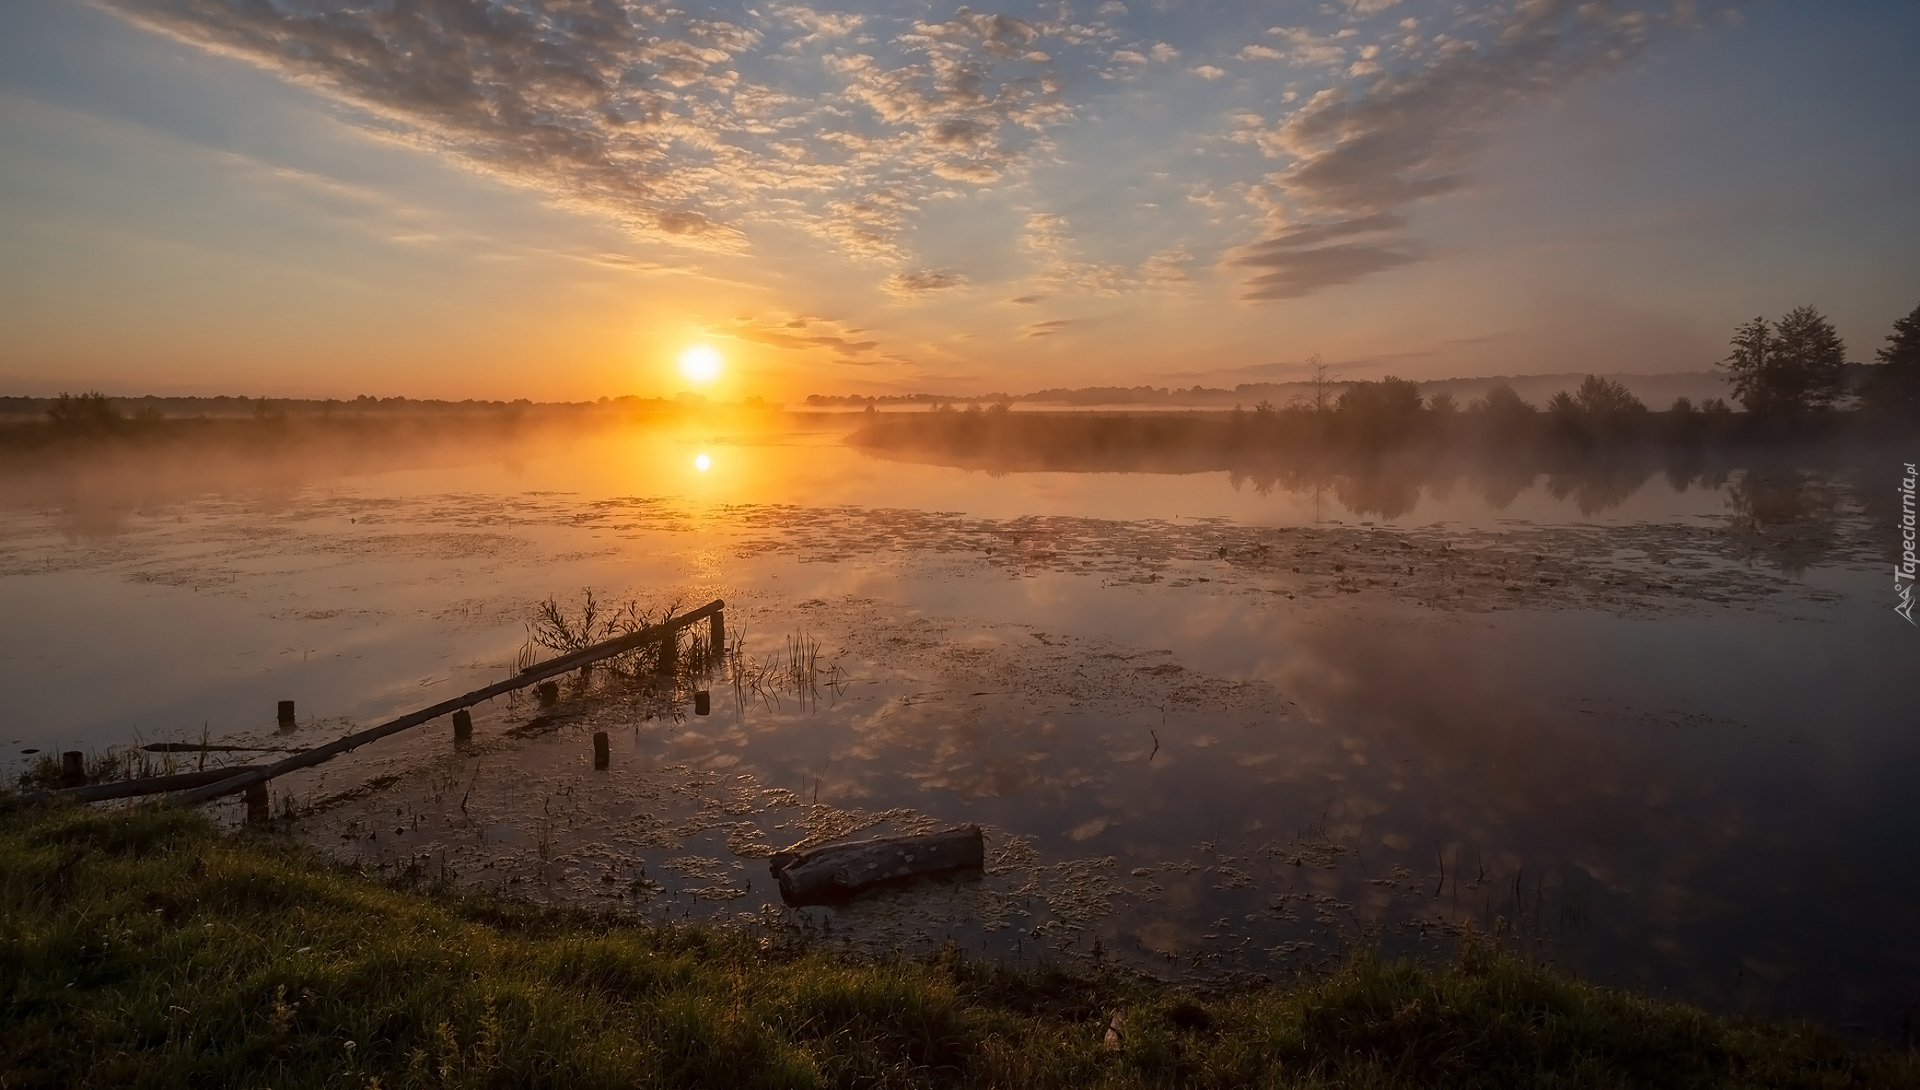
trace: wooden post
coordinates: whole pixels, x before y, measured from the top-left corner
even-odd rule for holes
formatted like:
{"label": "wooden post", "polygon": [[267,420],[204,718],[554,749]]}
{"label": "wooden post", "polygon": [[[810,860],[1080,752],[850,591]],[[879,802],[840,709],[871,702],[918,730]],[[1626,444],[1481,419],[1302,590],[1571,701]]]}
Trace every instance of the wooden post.
{"label": "wooden post", "polygon": [[87,782],[83,751],[67,751],[62,753],[61,764],[61,782],[64,787],[71,788],[84,786]]}
{"label": "wooden post", "polygon": [[295,700],[282,700],[278,702],[277,713],[278,724],[283,727],[290,727],[295,725]]}
{"label": "wooden post", "polygon": [[455,743],[463,743],[471,740],[472,730],[472,719],[470,711],[466,709],[461,709],[454,712],[452,716],[453,736]]}
{"label": "wooden post", "polygon": [[716,611],[709,617],[710,629],[709,637],[710,651],[708,660],[711,665],[724,664],[726,648],[725,642],[726,638],[724,616],[724,611]]}
{"label": "wooden post", "polygon": [[542,683],[537,686],[538,699],[542,705],[551,705],[557,702],[558,692],[558,686],[556,682],[548,681]]}
{"label": "wooden post", "polygon": [[603,731],[593,734],[594,760],[594,766],[596,770],[607,770],[610,762],[609,735]]}
{"label": "wooden post", "polygon": [[247,822],[252,825],[270,821],[269,796],[265,780],[250,785],[246,788],[244,794],[247,810]]}
{"label": "wooden post", "polygon": [[696,715],[706,716],[710,714],[710,692],[706,690],[697,690],[694,695],[694,710]]}
{"label": "wooden post", "polygon": [[677,628],[670,625],[661,640],[659,658],[656,672],[659,677],[670,677],[675,673],[677,656]]}

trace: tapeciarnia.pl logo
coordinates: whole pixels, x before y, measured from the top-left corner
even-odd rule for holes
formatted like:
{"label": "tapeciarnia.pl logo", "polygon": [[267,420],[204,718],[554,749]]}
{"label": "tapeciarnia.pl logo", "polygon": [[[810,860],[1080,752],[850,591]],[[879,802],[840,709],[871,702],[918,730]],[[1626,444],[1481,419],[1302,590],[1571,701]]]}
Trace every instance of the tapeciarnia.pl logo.
{"label": "tapeciarnia.pl logo", "polygon": [[1911,624],[1920,625],[1913,616],[1916,569],[1916,514],[1915,501],[1916,477],[1920,477],[1914,463],[1906,463],[1900,489],[1902,509],[1900,523],[1902,552],[1900,562],[1896,565],[1894,576],[1897,602],[1894,610]]}

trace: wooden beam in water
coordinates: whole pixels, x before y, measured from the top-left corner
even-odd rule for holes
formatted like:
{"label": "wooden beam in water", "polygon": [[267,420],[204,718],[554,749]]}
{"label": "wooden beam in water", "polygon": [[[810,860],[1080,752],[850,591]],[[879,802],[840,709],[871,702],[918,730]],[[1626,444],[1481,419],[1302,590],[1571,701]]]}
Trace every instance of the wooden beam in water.
{"label": "wooden beam in water", "polygon": [[529,667],[513,677],[411,713],[240,776],[173,794],[165,802],[192,805],[246,789],[257,783],[324,762],[360,746],[482,702],[531,685],[590,663],[635,649],[656,640],[689,623],[712,616],[725,608],[723,600],[717,600],[681,616]]}
{"label": "wooden beam in water", "polygon": [[171,792],[213,784],[227,778],[257,771],[266,766],[246,765],[169,775],[99,783],[68,789],[23,793],[17,800],[20,804],[33,805],[68,800],[87,803]]}

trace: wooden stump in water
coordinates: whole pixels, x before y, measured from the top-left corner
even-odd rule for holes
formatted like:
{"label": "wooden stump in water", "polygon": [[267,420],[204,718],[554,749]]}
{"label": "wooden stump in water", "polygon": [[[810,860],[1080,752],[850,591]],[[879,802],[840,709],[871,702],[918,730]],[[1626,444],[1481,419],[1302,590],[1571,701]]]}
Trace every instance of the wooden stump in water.
{"label": "wooden stump in water", "polygon": [[558,694],[558,684],[549,680],[538,685],[536,689],[539,701],[544,706],[550,706],[557,702]]}
{"label": "wooden stump in water", "polygon": [[677,629],[670,629],[661,640],[656,672],[658,676],[667,677],[675,673],[677,662]]}
{"label": "wooden stump in water", "polygon": [[247,821],[250,825],[268,822],[270,818],[268,787],[264,781],[247,786],[244,793],[247,810]]}
{"label": "wooden stump in water", "polygon": [[64,751],[61,758],[61,782],[63,787],[72,788],[84,786],[87,782],[83,751]]}
{"label": "wooden stump in water", "polygon": [[724,662],[725,654],[725,624],[723,611],[717,611],[709,616],[710,631],[708,660],[710,666]]}
{"label": "wooden stump in water", "polygon": [[710,714],[711,703],[709,690],[697,690],[694,695],[694,710],[696,715],[706,716]]}
{"label": "wooden stump in water", "polygon": [[783,851],[775,854],[769,862],[784,901],[790,905],[821,904],[844,900],[875,886],[912,877],[984,867],[984,838],[978,825],[968,825],[938,833],[880,838],[847,844],[825,846],[804,852]]}
{"label": "wooden stump in water", "polygon": [[606,770],[610,763],[610,749],[608,732],[596,732],[593,736],[594,764],[595,770]]}
{"label": "wooden stump in water", "polygon": [[280,700],[277,706],[277,719],[279,726],[288,727],[294,726],[296,721],[295,712],[295,700]]}
{"label": "wooden stump in water", "polygon": [[472,733],[472,719],[470,711],[465,709],[455,710],[452,716],[453,738],[456,743],[462,743],[470,740]]}

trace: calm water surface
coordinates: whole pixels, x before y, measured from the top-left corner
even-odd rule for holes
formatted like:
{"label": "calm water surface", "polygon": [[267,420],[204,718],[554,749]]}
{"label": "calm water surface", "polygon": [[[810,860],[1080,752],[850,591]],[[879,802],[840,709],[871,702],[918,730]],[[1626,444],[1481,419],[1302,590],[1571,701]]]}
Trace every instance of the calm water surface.
{"label": "calm water surface", "polygon": [[[870,459],[823,426],[749,437],[714,428],[596,435],[489,450],[437,449],[382,461],[168,459],[50,467],[0,485],[0,679],[12,696],[0,737],[15,772],[38,751],[198,738],[301,748],[509,673],[535,601],[596,594],[653,608],[726,598],[748,669],[713,678],[714,715],[689,716],[684,694],[601,674],[569,680],[553,708],[515,697],[478,708],[475,744],[456,750],[438,723],[274,784],[299,836],[345,859],[655,916],[745,918],[856,947],[914,949],[949,939],[995,955],[1105,958],[1170,976],[1273,975],[1326,968],[1354,940],[1444,955],[1469,925],[1591,975],[1731,1009],[1808,1014],[1894,1035],[1920,981],[1920,802],[1911,668],[1920,634],[1892,614],[1876,474],[1772,469],[1592,482],[1256,481],[1219,474],[994,474]],[[937,827],[962,820],[988,828],[988,874],[890,892],[842,908],[781,912],[763,861],[773,848],[852,833]],[[795,645],[818,648],[810,683],[777,680]],[[588,735],[614,735],[614,767],[593,772]],[[274,702],[297,699],[299,726],[276,729]]]}

